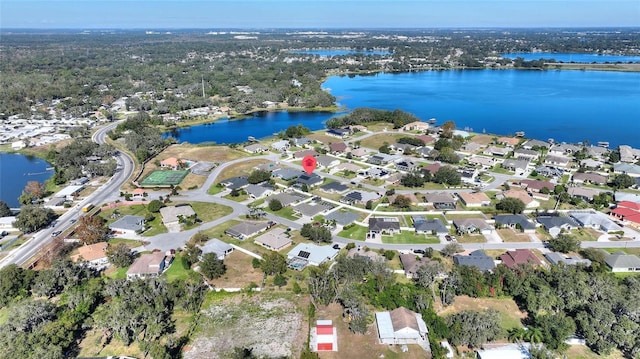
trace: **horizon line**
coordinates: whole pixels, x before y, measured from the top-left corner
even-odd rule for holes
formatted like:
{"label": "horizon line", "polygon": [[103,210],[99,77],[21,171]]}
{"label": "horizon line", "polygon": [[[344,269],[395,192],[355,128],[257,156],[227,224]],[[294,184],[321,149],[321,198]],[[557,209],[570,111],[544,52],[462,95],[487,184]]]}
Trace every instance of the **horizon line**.
{"label": "horizon line", "polygon": [[640,25],[626,26],[609,25],[605,26],[571,26],[566,26],[449,26],[427,27],[331,27],[234,27],[94,27],[53,27],[49,28],[41,27],[0,27],[0,31],[15,30],[35,30],[39,31],[46,30],[72,30],[76,31],[105,30],[254,30],[267,30],[271,31],[288,30],[328,30],[332,31],[339,30],[430,30],[451,29],[464,30],[468,29],[473,30],[515,29],[640,29]]}

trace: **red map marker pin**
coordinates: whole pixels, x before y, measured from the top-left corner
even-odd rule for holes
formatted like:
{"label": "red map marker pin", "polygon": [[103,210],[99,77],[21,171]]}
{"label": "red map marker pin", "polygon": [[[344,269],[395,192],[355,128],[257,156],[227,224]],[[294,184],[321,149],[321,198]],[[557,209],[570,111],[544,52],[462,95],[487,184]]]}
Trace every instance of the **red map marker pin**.
{"label": "red map marker pin", "polygon": [[304,157],[302,161],[302,165],[304,169],[309,175],[313,172],[316,167],[317,163],[315,157],[311,156],[312,155],[308,155]]}

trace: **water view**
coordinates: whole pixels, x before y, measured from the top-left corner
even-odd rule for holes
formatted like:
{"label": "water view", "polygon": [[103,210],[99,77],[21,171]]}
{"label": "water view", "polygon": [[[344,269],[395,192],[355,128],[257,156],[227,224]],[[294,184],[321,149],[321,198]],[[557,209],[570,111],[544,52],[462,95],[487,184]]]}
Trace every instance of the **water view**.
{"label": "water view", "polygon": [[43,183],[53,175],[53,171],[48,169],[51,165],[45,161],[35,157],[16,154],[0,153],[0,200],[4,201],[12,208],[20,207],[18,199],[28,181],[37,181]]}
{"label": "water view", "polygon": [[595,63],[615,63],[619,62],[623,63],[636,62],[640,62],[640,56],[629,56],[602,54],[604,55],[596,54],[566,53],[549,53],[538,52],[534,53],[508,53],[500,55],[504,58],[514,59],[518,57],[522,58],[527,61],[543,59],[553,59],[557,62]]}

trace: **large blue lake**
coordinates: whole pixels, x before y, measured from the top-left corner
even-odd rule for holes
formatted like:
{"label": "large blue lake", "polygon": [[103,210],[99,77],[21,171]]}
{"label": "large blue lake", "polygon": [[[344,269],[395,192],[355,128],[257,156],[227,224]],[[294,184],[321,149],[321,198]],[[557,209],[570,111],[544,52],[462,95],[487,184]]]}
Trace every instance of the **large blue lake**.
{"label": "large blue lake", "polygon": [[0,200],[4,201],[12,208],[20,207],[18,199],[28,181],[37,181],[43,183],[53,175],[53,171],[47,170],[51,165],[45,161],[35,157],[16,154],[0,153]]}
{"label": "large blue lake", "polygon": [[[338,98],[338,102],[349,109],[364,107],[393,110],[400,109],[413,113],[424,120],[436,117],[438,124],[452,119],[460,129],[468,128],[474,131],[508,135],[525,130],[526,137],[571,142],[591,141],[609,141],[612,146],[627,144],[640,149],[640,73],[590,71],[480,70],[449,70],[363,76],[333,76],[322,85]],[[181,142],[199,143],[206,142],[228,143],[244,141],[251,135],[257,138],[269,136],[294,124],[302,124],[312,129],[322,128],[325,121],[335,115],[328,113],[297,113],[275,112],[240,121],[221,121],[211,125],[202,125],[177,130],[173,135]]]}
{"label": "large blue lake", "polygon": [[503,58],[515,59],[515,58],[520,57],[527,61],[543,59],[554,59],[559,62],[593,63],[615,63],[620,62],[624,63],[633,62],[640,62],[640,56],[607,55],[571,53],[548,53],[538,52],[536,53],[510,53],[502,54]]}

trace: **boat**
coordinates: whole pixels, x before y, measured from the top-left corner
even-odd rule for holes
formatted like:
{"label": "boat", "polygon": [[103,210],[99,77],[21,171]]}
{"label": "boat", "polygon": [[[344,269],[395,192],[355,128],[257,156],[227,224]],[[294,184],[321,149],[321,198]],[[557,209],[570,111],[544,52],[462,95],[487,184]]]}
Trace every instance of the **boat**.
{"label": "boat", "polygon": [[515,133],[515,137],[523,137],[525,136],[525,132],[523,131],[519,131]]}
{"label": "boat", "polygon": [[609,148],[609,142],[605,141],[601,141],[597,142],[597,144],[598,147]]}
{"label": "boat", "polygon": [[256,137],[250,136],[248,136],[248,141],[251,142],[256,142],[258,141],[254,138]]}

